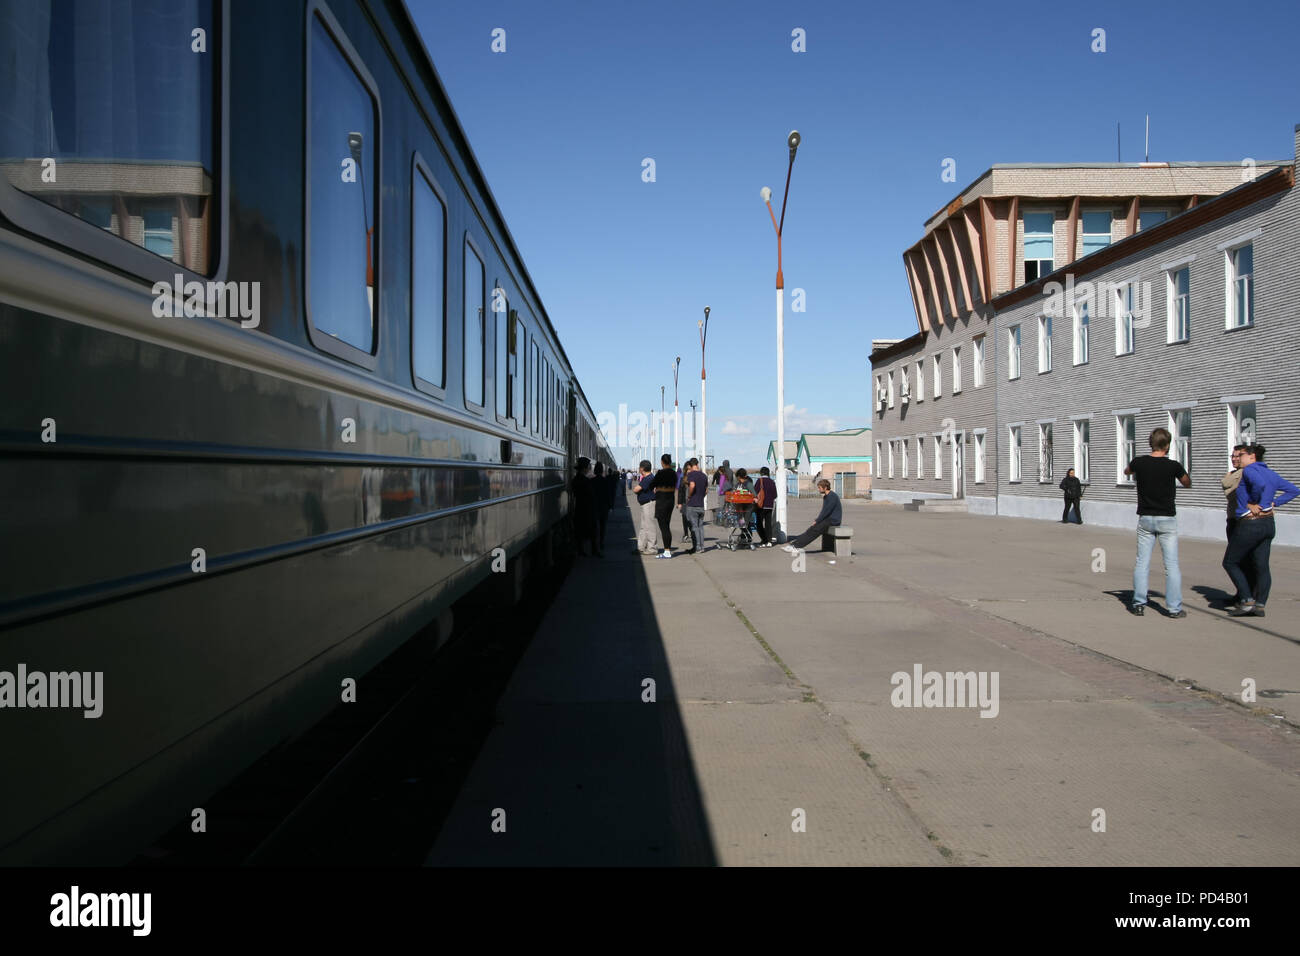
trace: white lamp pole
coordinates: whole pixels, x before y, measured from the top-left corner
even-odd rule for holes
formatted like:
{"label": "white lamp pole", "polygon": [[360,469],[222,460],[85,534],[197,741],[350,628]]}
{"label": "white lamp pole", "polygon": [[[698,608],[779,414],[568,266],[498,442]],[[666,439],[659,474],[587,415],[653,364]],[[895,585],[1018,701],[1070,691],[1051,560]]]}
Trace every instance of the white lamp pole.
{"label": "white lamp pole", "polygon": [[679,461],[680,447],[680,420],[678,398],[678,378],[681,359],[678,355],[673,366],[674,384],[674,457],[675,461]]}
{"label": "white lamp pole", "polygon": [[777,398],[778,404],[777,427],[777,495],[774,533],[778,543],[785,541],[787,525],[787,489],[784,447],[784,375],[783,320],[784,285],[782,269],[782,233],[786,204],[793,162],[801,139],[798,131],[793,131],[788,135],[789,163],[781,218],[778,222],[770,204],[771,189],[765,186],[760,192],[761,197],[768,208],[778,240],[778,270],[776,276],[777,355]]}
{"label": "white lamp pole", "polygon": [[710,311],[710,307],[705,306],[704,311],[704,319],[698,322],[701,344],[701,433],[699,437],[699,454],[702,469],[707,467],[706,445],[707,441],[707,412],[706,389],[705,354],[707,334],[707,327]]}

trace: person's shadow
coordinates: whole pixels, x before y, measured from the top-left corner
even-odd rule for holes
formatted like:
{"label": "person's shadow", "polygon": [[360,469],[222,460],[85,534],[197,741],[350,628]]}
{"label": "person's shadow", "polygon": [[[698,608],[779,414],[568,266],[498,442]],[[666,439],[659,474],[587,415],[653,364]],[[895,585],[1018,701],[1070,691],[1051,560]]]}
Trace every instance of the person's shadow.
{"label": "person's shadow", "polygon": [[1192,590],[1203,597],[1209,607],[1218,610],[1225,610],[1228,604],[1235,600],[1235,594],[1215,587],[1204,585],[1192,586]]}
{"label": "person's shadow", "polygon": [[[1126,609],[1132,604],[1134,593],[1131,588],[1124,590],[1108,590],[1103,592],[1116,598]],[[1151,599],[1158,595],[1162,600],[1166,599],[1164,593],[1153,589],[1148,591],[1148,603],[1146,607],[1168,617],[1170,613],[1166,606],[1151,603]]]}

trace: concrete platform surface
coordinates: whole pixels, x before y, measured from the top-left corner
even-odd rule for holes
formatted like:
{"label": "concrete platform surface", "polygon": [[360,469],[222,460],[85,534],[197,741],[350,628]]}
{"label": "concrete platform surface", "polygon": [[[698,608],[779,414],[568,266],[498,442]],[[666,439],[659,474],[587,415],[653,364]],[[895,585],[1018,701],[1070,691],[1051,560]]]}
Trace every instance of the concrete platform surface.
{"label": "concrete platform surface", "polygon": [[[604,559],[580,558],[498,704],[499,720],[427,859],[434,865],[1297,865],[1300,859],[1300,599],[1300,551],[1275,547],[1268,618],[1230,619],[1214,607],[1226,595],[1220,545],[1180,541],[1187,619],[1171,620],[1152,608],[1140,619],[1125,612],[1136,544],[1133,533],[1020,519],[909,512],[895,504],[846,501],[844,521],[855,529],[853,558],[807,551],[801,561],[777,548],[735,553],[715,547],[725,531],[709,524],[703,553],[661,560],[635,555],[631,512],[620,506],[611,513]],[[819,502],[791,500],[791,531],[809,525]],[[1163,573],[1154,559],[1152,603],[1162,604]],[[1254,682],[1256,701],[1242,702],[1243,681]]]}

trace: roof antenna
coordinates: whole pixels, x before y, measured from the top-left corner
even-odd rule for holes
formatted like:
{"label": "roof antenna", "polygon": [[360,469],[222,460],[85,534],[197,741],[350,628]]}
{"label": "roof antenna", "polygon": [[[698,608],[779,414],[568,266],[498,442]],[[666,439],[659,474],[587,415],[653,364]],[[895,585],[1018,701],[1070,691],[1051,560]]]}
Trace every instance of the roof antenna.
{"label": "roof antenna", "polygon": [[1121,162],[1120,153],[1120,124],[1121,123],[1117,122],[1117,163]]}
{"label": "roof antenna", "polygon": [[1145,153],[1144,162],[1149,162],[1149,114],[1146,114],[1146,128]]}

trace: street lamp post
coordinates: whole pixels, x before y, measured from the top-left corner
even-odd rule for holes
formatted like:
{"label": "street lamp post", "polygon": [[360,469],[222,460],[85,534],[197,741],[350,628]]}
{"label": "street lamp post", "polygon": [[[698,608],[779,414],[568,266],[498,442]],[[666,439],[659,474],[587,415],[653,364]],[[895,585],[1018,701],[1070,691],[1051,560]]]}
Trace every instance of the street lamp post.
{"label": "street lamp post", "polygon": [[785,539],[787,523],[787,495],[784,447],[784,377],[783,322],[784,286],[782,267],[782,234],[784,218],[793,163],[801,139],[798,131],[793,131],[788,135],[789,161],[781,216],[779,224],[771,206],[771,189],[765,186],[759,193],[767,207],[776,233],[778,245],[778,269],[776,275],[777,361],[777,402],[778,406],[777,427],[777,479],[776,526],[774,530],[778,543]]}
{"label": "street lamp post", "polygon": [[659,421],[659,441],[661,454],[666,451],[666,437],[664,433],[665,403],[665,386],[661,385],[661,413]]}
{"label": "street lamp post", "polygon": [[701,351],[701,434],[698,439],[699,453],[702,469],[707,467],[706,445],[707,441],[707,412],[706,389],[705,354],[708,321],[710,313],[710,307],[705,306],[704,311],[704,319],[697,323],[700,331]]}
{"label": "street lamp post", "polygon": [[680,435],[680,421],[678,399],[678,380],[681,357],[677,356],[673,366],[674,386],[674,459],[679,461]]}
{"label": "street lamp post", "polygon": [[704,471],[704,462],[699,454],[698,435],[698,423],[695,416],[696,403],[691,399],[689,403],[691,410],[690,418],[692,427],[690,446],[695,457],[701,458],[700,470]]}

